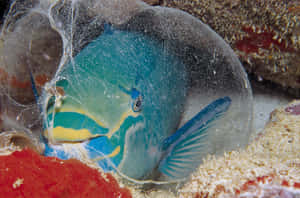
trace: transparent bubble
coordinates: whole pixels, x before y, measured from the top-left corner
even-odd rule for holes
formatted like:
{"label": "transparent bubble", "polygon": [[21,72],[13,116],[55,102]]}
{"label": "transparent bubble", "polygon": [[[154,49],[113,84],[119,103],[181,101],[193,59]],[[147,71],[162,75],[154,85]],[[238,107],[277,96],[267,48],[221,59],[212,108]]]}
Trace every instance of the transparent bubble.
{"label": "transparent bubble", "polygon": [[1,104],[2,131],[14,130],[35,134],[45,146],[44,154],[65,159],[73,157],[96,164],[104,171],[114,171],[132,181],[143,183],[180,181],[187,178],[198,166],[207,154],[218,154],[245,146],[248,142],[251,131],[252,117],[252,93],[246,74],[234,52],[214,31],[197,19],[179,10],[160,7],[152,7],[142,2],[134,0],[123,1],[111,0],[71,0],[65,1],[53,0],[43,1],[13,1],[2,28],[0,44],[0,56]]}

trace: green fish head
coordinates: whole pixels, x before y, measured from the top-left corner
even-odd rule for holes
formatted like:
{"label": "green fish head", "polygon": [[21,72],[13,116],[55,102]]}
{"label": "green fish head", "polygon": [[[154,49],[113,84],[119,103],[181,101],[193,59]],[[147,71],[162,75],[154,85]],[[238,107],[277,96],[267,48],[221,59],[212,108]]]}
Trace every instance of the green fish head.
{"label": "green fish head", "polygon": [[[51,100],[46,100],[51,97],[44,97],[45,103],[46,120],[45,133],[48,140],[61,143],[70,142],[83,142],[89,157],[96,162],[105,170],[111,170],[111,167],[116,167],[124,174],[134,178],[139,178],[145,175],[155,167],[161,157],[159,150],[164,139],[174,132],[178,126],[180,121],[187,89],[187,76],[183,63],[167,50],[167,43],[138,33],[116,30],[105,32],[88,45],[67,64],[61,68],[53,85],[56,90],[62,90],[58,96],[54,95]],[[56,149],[50,145],[46,155],[55,155],[64,159],[65,154],[57,154]]]}

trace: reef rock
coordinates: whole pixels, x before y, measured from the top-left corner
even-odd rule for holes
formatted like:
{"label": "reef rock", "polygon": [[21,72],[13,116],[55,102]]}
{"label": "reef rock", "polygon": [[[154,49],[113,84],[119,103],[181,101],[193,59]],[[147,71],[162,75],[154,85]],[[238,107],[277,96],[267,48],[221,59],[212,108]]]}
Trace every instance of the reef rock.
{"label": "reef rock", "polygon": [[49,20],[41,14],[32,12],[33,13],[28,14],[14,23],[10,20],[5,23],[11,23],[8,28],[5,29],[1,35],[0,40],[0,76],[1,92],[6,93],[17,102],[23,104],[28,104],[35,100],[30,79],[30,75],[32,75],[39,89],[40,90],[43,85],[53,77],[59,63],[62,53],[62,41],[59,34],[55,30],[51,28]]}
{"label": "reef rock", "polygon": [[288,1],[266,0],[253,0],[249,1],[231,0],[220,1],[216,0],[198,0],[194,1],[186,0],[161,0],[159,5],[177,8],[185,11],[200,19],[211,27],[227,41],[239,56],[241,61],[248,72],[255,74],[260,81],[264,79],[268,80],[280,85],[286,90],[296,96],[300,97],[300,13],[300,6],[299,1],[295,0]]}
{"label": "reef rock", "polygon": [[245,150],[225,153],[223,157],[216,158],[214,157],[208,157],[204,163],[185,185],[180,190],[180,198],[191,197],[264,197],[293,197],[299,197],[300,195],[300,140],[300,101],[296,101],[285,107],[279,108],[271,113],[270,120],[263,130]]}

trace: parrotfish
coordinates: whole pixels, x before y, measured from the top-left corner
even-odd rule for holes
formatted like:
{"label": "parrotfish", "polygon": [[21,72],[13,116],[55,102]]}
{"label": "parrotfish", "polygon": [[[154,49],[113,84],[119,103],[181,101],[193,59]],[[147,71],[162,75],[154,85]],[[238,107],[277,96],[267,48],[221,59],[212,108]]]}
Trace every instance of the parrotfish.
{"label": "parrotfish", "polygon": [[42,97],[44,120],[44,128],[43,137],[46,147],[44,154],[48,156],[56,156],[63,159],[69,158],[74,150],[63,149],[60,145],[72,144],[81,146],[90,159],[95,162],[105,171],[117,171],[129,178],[138,180],[157,179],[157,175],[169,181],[185,178],[197,167],[206,151],[206,147],[208,140],[208,130],[220,116],[227,112],[232,100],[227,96],[214,101],[184,124],[180,125],[189,88],[189,75],[185,65],[168,47],[168,43],[137,32],[131,32],[110,27],[105,29],[101,35],[91,42],[66,64],[61,68],[53,82],[52,91],[45,89]]}

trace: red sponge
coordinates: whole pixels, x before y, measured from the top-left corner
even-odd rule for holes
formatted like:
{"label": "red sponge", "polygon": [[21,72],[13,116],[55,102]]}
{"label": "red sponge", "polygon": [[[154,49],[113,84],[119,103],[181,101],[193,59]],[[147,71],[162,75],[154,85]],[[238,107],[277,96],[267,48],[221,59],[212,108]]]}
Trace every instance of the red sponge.
{"label": "red sponge", "polygon": [[116,198],[114,197],[128,198],[132,197],[129,190],[124,188],[120,188],[116,180],[109,174],[102,174],[95,169],[91,168],[77,160],[73,159],[69,160],[63,160],[53,157],[44,157],[29,149],[23,149],[25,150],[15,152],[7,156],[0,156],[0,195],[4,197],[9,197],[52,198],[68,197],[77,198],[87,197],[91,198],[95,197],[100,198]]}

